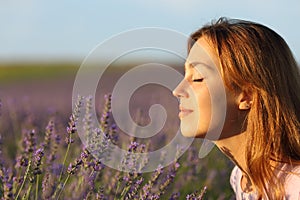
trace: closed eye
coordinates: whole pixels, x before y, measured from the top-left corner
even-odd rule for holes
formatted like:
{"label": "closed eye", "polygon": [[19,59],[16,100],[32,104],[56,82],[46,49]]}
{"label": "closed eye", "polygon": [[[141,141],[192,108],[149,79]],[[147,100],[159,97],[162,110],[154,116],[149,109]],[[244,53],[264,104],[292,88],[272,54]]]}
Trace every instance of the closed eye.
{"label": "closed eye", "polygon": [[194,79],[191,81],[196,82],[201,82],[205,79],[201,78],[199,79]]}

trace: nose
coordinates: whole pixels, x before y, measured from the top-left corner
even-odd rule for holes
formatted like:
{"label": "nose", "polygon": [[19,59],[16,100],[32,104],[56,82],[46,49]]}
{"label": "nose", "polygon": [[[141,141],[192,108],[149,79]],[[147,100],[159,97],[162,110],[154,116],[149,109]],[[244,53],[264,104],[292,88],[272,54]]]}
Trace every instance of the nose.
{"label": "nose", "polygon": [[180,98],[183,97],[188,98],[189,95],[188,94],[187,89],[186,91],[187,87],[186,87],[187,85],[186,80],[183,79],[173,91],[173,95],[176,97]]}

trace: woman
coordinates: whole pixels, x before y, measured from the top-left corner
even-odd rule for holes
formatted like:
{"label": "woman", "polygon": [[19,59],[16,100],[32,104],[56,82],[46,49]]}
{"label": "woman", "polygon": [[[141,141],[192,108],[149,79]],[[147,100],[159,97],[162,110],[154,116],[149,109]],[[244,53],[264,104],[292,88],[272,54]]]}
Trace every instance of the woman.
{"label": "woman", "polygon": [[[287,44],[277,33],[265,26],[257,23],[246,21],[221,18],[217,22],[203,27],[191,35],[188,47],[189,55],[185,64],[185,78],[172,93],[180,99],[180,109],[181,129],[182,135],[209,139],[215,143],[219,149],[231,159],[236,165],[232,172],[230,181],[237,199],[300,199],[300,73],[295,60]],[[224,84],[217,84],[219,79]],[[225,91],[223,97],[221,91]],[[221,103],[226,109],[222,109]]]}

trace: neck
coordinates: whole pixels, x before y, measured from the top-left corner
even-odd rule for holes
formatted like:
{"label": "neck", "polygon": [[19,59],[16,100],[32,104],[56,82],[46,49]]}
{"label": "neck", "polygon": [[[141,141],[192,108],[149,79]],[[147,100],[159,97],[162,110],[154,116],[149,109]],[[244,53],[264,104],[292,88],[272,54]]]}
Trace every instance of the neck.
{"label": "neck", "polygon": [[215,141],[216,146],[228,157],[245,173],[248,174],[248,172],[246,162],[246,137],[246,132],[243,132],[234,136]]}

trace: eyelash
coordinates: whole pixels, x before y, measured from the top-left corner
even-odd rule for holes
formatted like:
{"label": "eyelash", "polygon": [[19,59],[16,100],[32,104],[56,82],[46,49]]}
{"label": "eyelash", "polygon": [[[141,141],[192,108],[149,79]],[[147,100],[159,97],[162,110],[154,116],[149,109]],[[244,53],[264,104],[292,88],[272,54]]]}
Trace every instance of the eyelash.
{"label": "eyelash", "polygon": [[194,79],[191,81],[196,82],[201,82],[205,79],[202,78],[200,79]]}

